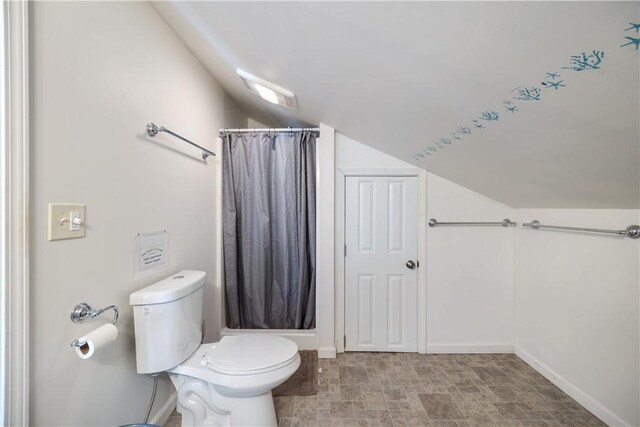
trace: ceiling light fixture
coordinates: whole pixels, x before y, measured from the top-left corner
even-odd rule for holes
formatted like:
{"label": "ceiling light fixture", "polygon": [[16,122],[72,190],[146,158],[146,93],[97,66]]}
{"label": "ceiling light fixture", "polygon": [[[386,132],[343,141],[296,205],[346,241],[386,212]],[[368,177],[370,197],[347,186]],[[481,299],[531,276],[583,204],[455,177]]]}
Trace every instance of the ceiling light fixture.
{"label": "ceiling light fixture", "polygon": [[263,99],[274,104],[279,105],[291,109],[297,109],[298,106],[295,94],[281,87],[259,78],[239,69],[235,70],[247,89],[259,96]]}

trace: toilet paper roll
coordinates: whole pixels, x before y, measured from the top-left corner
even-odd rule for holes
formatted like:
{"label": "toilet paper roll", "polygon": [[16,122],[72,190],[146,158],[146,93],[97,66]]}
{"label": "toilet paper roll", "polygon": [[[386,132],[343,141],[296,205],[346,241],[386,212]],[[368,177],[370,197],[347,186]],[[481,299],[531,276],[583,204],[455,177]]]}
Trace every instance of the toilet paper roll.
{"label": "toilet paper roll", "polygon": [[82,337],[78,338],[78,341],[83,344],[75,348],[77,355],[82,359],[87,359],[93,356],[94,353],[101,348],[113,342],[117,337],[118,331],[114,324],[107,324],[98,328]]}

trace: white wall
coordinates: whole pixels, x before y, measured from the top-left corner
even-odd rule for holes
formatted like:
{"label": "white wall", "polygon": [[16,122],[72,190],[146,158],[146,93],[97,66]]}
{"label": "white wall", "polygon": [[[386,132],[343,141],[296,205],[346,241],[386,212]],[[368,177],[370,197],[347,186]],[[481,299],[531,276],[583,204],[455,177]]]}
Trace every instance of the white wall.
{"label": "white wall", "polygon": [[[203,163],[199,151],[165,134],[152,139],[144,135],[145,124],[150,121],[162,124],[207,147],[213,147],[218,127],[245,127],[246,119],[226,97],[223,91],[146,2],[31,2],[32,183],[31,316],[31,425],[116,425],[142,421],[151,393],[151,378],[136,374],[132,314],[127,295],[153,281],[184,268],[205,270],[211,279],[215,267],[214,184],[216,173],[216,159]],[[111,314],[76,325],[69,320],[70,309],[83,300],[97,307],[116,303],[120,309],[118,341],[89,360],[79,360],[69,345],[73,339],[110,320]],[[135,233],[167,230],[170,237],[170,272],[139,282],[133,282],[133,246]],[[86,203],[86,238],[49,242],[47,238],[47,206],[51,202]],[[214,312],[213,283],[210,279],[205,292],[208,337],[215,337],[220,326]],[[174,388],[163,378],[153,412],[168,400]]]}
{"label": "white wall", "polygon": [[[432,228],[427,226],[427,351],[435,353],[486,352],[512,352],[514,339],[513,308],[513,244],[514,228],[473,226],[469,227],[443,226]],[[510,207],[430,173],[427,177],[427,218],[434,218],[441,222],[454,221],[500,221],[505,218],[514,219],[514,210]]]}
{"label": "white wall", "polygon": [[374,168],[389,169],[416,168],[411,164],[374,149],[364,144],[354,140],[340,133],[336,132],[335,142],[336,144],[336,160],[335,165],[336,169],[361,169]]}
{"label": "white wall", "polygon": [[[430,229],[424,221],[423,230],[426,235],[426,253],[424,266],[426,273],[426,339],[428,352],[483,352],[512,351],[514,339],[513,308],[513,229],[472,227],[457,228],[445,227]],[[514,209],[432,174],[428,173],[426,186],[427,218],[434,217],[441,221],[499,221],[505,218],[513,219]],[[336,138],[336,169],[414,169],[412,165],[337,133]],[[342,230],[336,229],[336,258],[338,262],[342,255],[344,239]],[[335,322],[344,322],[339,312]],[[338,309],[342,309],[341,302],[338,296]],[[338,209],[342,201],[336,200]]]}
{"label": "white wall", "polygon": [[[639,345],[639,278],[640,241],[616,236],[560,231],[520,229],[516,232],[515,249],[515,277],[516,353],[545,374],[578,401],[610,425],[639,425]],[[625,228],[628,224],[640,224],[639,210],[600,210],[522,209],[517,211],[519,221],[529,222],[535,218],[544,224],[569,225],[600,228]]]}

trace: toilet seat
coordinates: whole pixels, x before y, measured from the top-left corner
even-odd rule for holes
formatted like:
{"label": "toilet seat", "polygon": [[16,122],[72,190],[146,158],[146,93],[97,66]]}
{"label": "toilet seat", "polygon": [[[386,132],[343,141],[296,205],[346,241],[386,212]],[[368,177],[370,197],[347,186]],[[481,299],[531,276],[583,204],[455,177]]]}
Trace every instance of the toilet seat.
{"label": "toilet seat", "polygon": [[272,371],[292,363],[298,356],[298,349],[296,344],[292,341],[276,335],[256,334],[244,334],[235,336],[225,336],[205,356],[207,367],[213,371],[226,375],[254,375]]}
{"label": "toilet seat", "polygon": [[[245,340],[257,336],[246,334],[242,340],[227,340],[227,338],[237,338],[237,336],[227,336],[217,343],[201,344],[189,358],[179,365],[167,371],[178,390],[181,383],[191,378],[201,380],[211,385],[218,393],[227,397],[250,397],[264,394],[283,382],[293,374],[300,365],[300,358],[295,342],[292,347],[280,343],[280,339],[287,341],[287,339],[275,336],[267,336],[267,338],[258,338],[255,342],[259,349],[243,346]],[[232,370],[226,362],[233,362],[233,357],[243,350],[252,352],[250,357],[245,354],[241,364],[237,365],[241,370]],[[213,352],[223,341],[228,341],[234,343],[227,349],[228,343],[223,348],[221,352]],[[260,347],[259,340],[269,347]],[[271,355],[267,358],[260,357],[267,354]]]}

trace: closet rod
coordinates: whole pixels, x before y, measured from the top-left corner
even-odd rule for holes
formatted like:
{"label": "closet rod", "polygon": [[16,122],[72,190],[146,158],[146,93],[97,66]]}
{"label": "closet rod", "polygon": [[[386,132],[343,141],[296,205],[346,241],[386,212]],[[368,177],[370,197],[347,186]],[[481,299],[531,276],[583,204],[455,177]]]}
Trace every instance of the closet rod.
{"label": "closet rod", "polygon": [[160,132],[164,132],[169,134],[185,142],[202,150],[202,156],[203,160],[206,160],[208,156],[212,155],[215,156],[215,153],[193,142],[170,130],[162,126],[159,127],[153,123],[148,123],[146,126],[147,134],[152,137],[156,136]]}
{"label": "closet rod", "polygon": [[439,222],[433,218],[428,221],[428,225],[433,228],[433,227],[445,225],[445,226],[449,225],[456,226],[473,226],[477,225],[486,226],[494,226],[494,225],[507,227],[512,226],[516,226],[516,223],[511,221],[510,219],[505,219],[500,222]]}
{"label": "closet rod", "polygon": [[240,128],[232,129],[222,128],[218,130],[221,134],[228,133],[240,133],[263,132],[293,132],[304,131],[319,132],[321,128]]}
{"label": "closet rod", "polygon": [[622,230],[598,229],[593,228],[575,227],[565,226],[543,225],[538,220],[534,220],[529,223],[523,223],[522,226],[531,228],[537,230],[541,228],[546,229],[554,229],[576,231],[622,235],[634,239],[640,238],[640,226],[636,225],[629,225],[626,229]]}

